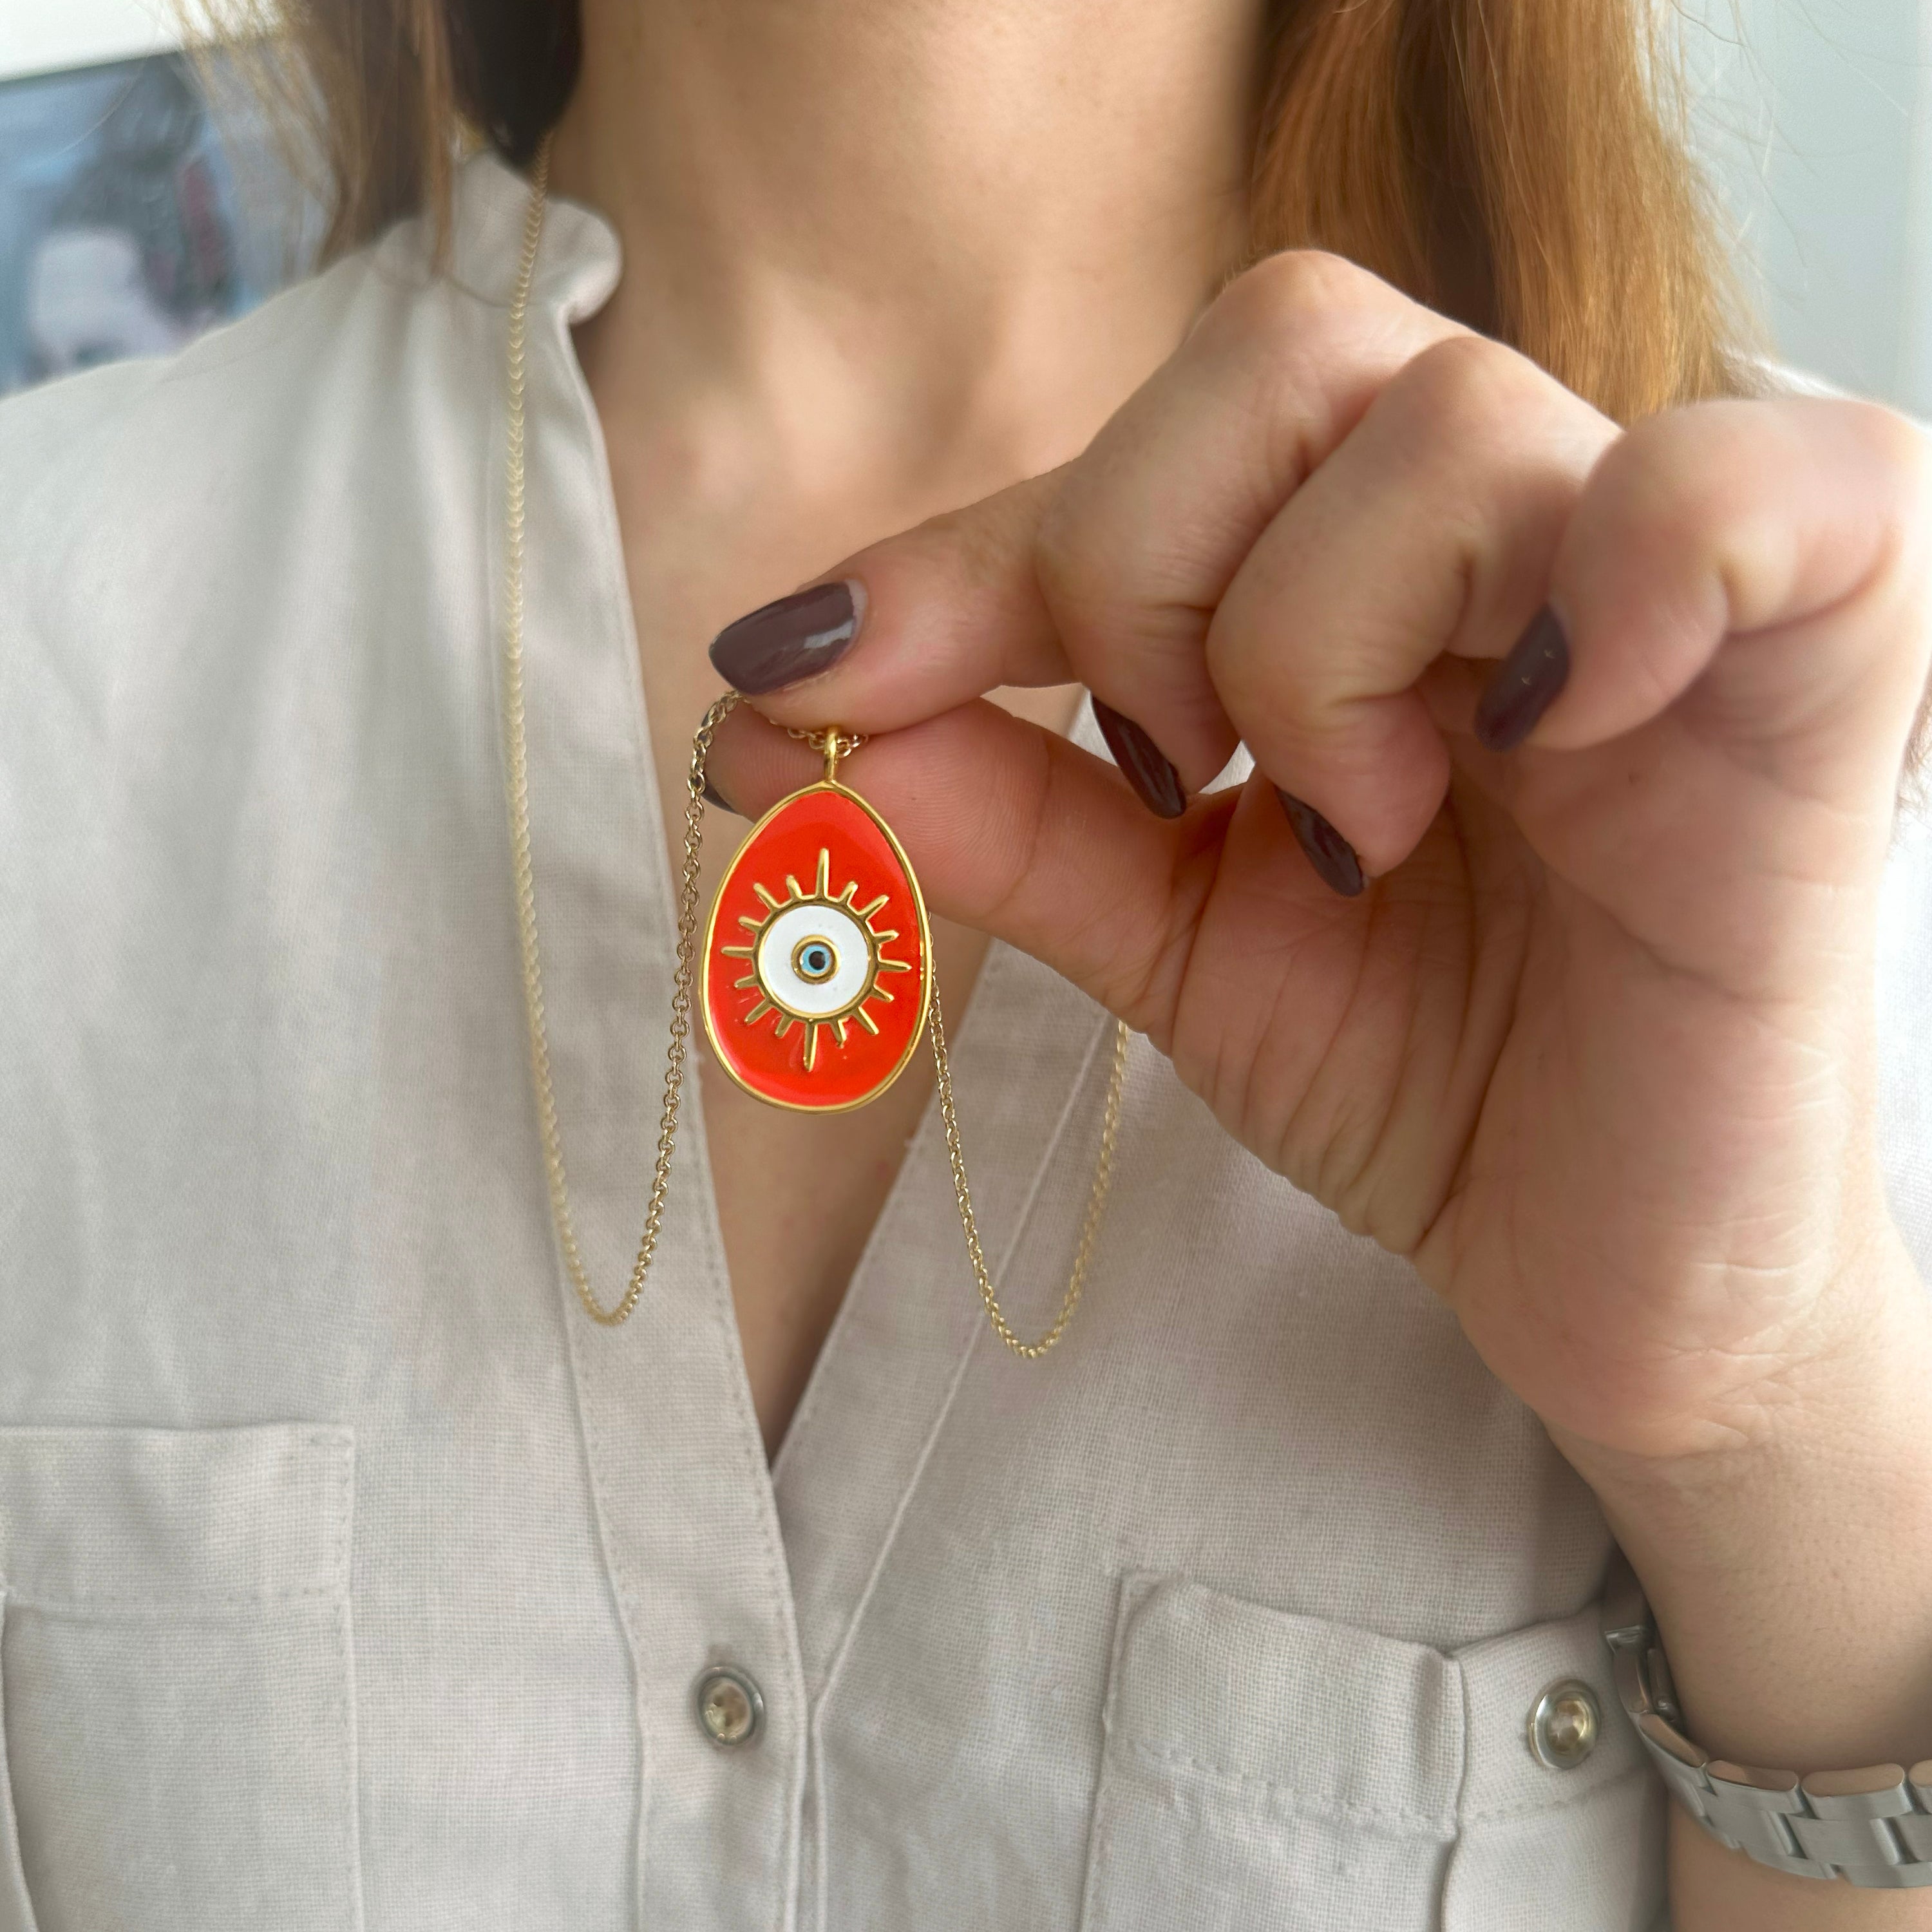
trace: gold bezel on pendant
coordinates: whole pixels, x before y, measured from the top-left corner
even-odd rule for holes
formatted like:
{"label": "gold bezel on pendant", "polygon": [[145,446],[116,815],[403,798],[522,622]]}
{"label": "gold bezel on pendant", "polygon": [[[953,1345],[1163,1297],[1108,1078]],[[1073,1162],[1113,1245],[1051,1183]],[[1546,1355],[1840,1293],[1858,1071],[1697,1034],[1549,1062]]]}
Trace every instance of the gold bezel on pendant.
{"label": "gold bezel on pendant", "polygon": [[[826,1114],[854,1111],[879,1097],[898,1080],[923,1037],[930,1016],[934,970],[929,918],[919,883],[903,848],[890,826],[862,796],[836,780],[821,779],[778,801],[754,826],[740,848],[741,854],[787,808],[814,794],[832,793],[856,806],[881,832],[908,885],[919,938],[918,1010],[902,1052],[889,1073],[865,1094],[849,1100],[804,1103],[764,1093],[740,1074],[719,1040],[709,992],[709,962],[717,951],[736,959],[753,949],[717,946],[718,924],[724,893],[722,888],[712,902],[706,925],[702,957],[706,963],[704,988],[699,1001],[704,1030],[714,1062],[736,1085],[764,1104],[789,1111]],[[866,999],[879,994],[890,1001],[894,996],[876,985],[880,970],[911,970],[907,962],[881,962],[868,919],[858,918],[858,907],[844,908],[867,934],[872,950],[866,990],[836,1015],[806,1016],[790,1007],[752,973],[760,1000],[753,1010],[760,1023],[772,1009],[808,1028],[807,1052],[814,1047],[816,1028],[859,1016],[863,1024],[872,1024],[862,1010]],[[831,894],[826,855],[823,851],[816,891],[805,894],[788,874],[786,882],[796,896],[782,899],[754,881],[753,888],[767,908],[767,918],[790,904],[818,902],[843,905],[843,896]]]}

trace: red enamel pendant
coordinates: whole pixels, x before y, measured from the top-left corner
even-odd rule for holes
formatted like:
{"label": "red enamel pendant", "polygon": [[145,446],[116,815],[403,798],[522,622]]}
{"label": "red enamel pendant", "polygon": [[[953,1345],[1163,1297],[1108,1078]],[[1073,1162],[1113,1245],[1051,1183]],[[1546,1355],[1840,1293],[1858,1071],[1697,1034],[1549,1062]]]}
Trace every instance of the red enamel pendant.
{"label": "red enamel pendant", "polygon": [[740,1086],[768,1103],[806,1111],[843,1112],[865,1104],[887,1088],[909,1060],[926,1024],[931,991],[931,942],[926,910],[908,860],[891,831],[862,799],[830,777],[782,800],[757,824],[738,854],[712,906],[704,942],[703,1022],[717,1060]]}

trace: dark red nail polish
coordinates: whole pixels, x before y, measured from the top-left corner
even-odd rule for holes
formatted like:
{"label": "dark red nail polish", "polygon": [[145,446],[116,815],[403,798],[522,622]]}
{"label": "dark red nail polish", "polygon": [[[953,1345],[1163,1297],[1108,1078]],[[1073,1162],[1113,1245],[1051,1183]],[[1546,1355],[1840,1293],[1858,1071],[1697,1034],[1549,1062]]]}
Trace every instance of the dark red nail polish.
{"label": "dark red nail polish", "polygon": [[1179,818],[1186,809],[1186,796],[1176,768],[1141,727],[1096,698],[1091,700],[1096,722],[1114,760],[1142,802],[1155,814],[1163,818]]}
{"label": "dark red nail polish", "polygon": [[842,580],[809,587],[771,602],[728,626],[715,638],[709,652],[714,667],[736,690],[747,694],[762,694],[827,670],[841,659],[854,640],[862,613],[862,596],[850,582]]}
{"label": "dark red nail polish", "polygon": [[1475,714],[1474,731],[1478,742],[1494,752],[1508,751],[1523,742],[1564,686],[1570,670],[1570,652],[1564,628],[1553,611],[1545,605],[1526,629],[1483,692]]}
{"label": "dark red nail polish", "polygon": [[702,795],[707,802],[719,809],[736,816],[736,809],[718,790],[713,782],[707,772],[704,785]]}
{"label": "dark red nail polish", "polygon": [[1353,847],[1320,812],[1278,786],[1276,793],[1300,846],[1318,875],[1336,893],[1352,898],[1363,892],[1366,880]]}

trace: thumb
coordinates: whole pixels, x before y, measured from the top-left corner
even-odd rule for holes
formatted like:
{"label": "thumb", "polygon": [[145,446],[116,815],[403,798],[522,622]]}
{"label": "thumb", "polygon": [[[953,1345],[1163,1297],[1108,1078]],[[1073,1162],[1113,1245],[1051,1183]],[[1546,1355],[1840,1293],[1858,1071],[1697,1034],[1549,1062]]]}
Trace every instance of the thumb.
{"label": "thumb", "polygon": [[[985,931],[1044,962],[1166,1051],[1194,929],[1212,886],[1224,832],[1239,794],[1222,794],[1198,802],[1180,819],[1161,820],[1148,812],[1114,767],[1049,731],[977,700],[870,741],[842,765],[839,774],[882,816],[901,842],[932,911]],[[742,706],[718,728],[708,770],[715,789],[736,812],[754,818],[820,774],[820,756]]]}
{"label": "thumb", "polygon": [[818,582],[738,620],[720,633],[710,647],[713,667],[771,720],[790,727],[836,722],[866,735],[897,730],[951,710],[1002,685],[1040,686],[1068,683],[1074,676],[1040,586],[1035,562],[1038,529],[1062,472],[1030,479],[856,553]]}

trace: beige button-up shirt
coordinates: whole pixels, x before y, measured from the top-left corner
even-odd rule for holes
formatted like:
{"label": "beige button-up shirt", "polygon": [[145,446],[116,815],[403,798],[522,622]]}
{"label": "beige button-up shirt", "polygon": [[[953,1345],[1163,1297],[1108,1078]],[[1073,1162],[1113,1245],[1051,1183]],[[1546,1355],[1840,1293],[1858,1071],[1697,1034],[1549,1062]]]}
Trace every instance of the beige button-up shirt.
{"label": "beige button-up shirt", "polygon": [[[564,1280],[545,1201],[520,999],[497,724],[505,326],[524,188],[488,159],[466,168],[447,273],[412,224],[170,361],[116,367],[16,400],[0,418],[0,1932],[335,1932],[466,1927],[680,1932],[1639,1932],[1660,1909],[1661,1800],[1616,1706],[1594,1622],[1608,1540],[1594,1500],[1413,1274],[1231,1144],[1144,1042],[1131,1056],[1116,1186],[1085,1306],[1061,1349],[1029,1366],[990,1337],[967,1269],[935,1120],[924,1123],[774,1467],[767,1468],[742,1371],[694,1091],[650,1286],[627,1328],[591,1327]],[[599,428],[568,338],[619,274],[608,228],[566,203],[544,232],[530,352],[529,739],[553,1049],[580,1231],[597,1280],[622,1275],[640,1216],[673,958],[669,890],[618,536]],[[1109,1024],[1086,999],[1028,958],[995,948],[956,1042],[959,1105],[1001,1292],[1023,1328],[1049,1315],[1076,1238],[1102,1112]],[[1886,902],[1886,1134],[1898,1210],[1922,1258],[1932,1248],[1932,873],[1923,831],[1905,826]],[[1580,1766],[1546,1768],[1525,1741],[1538,1694],[1565,1678],[1593,1686],[1604,1725]],[[721,1747],[699,1721],[698,1681],[723,1663],[758,1688],[763,1722],[749,1742]]]}

